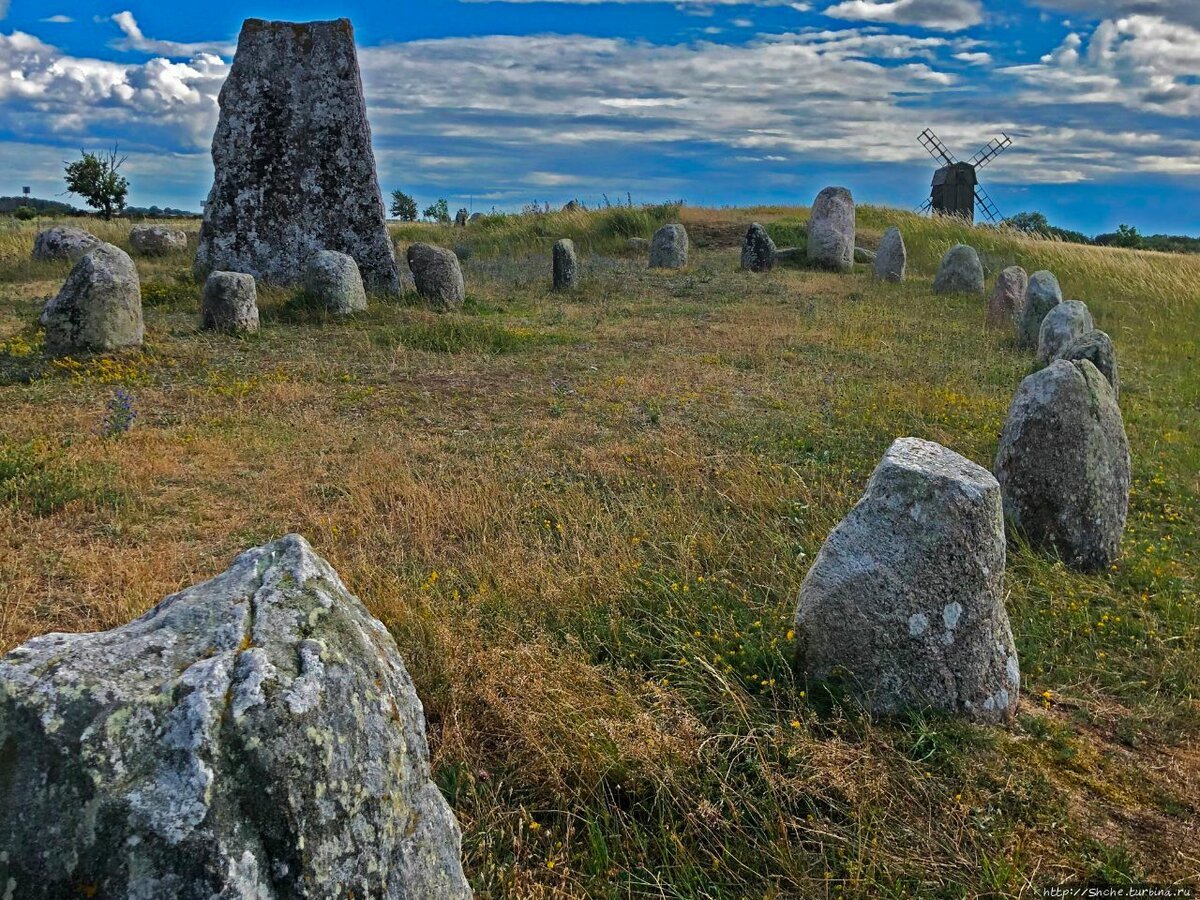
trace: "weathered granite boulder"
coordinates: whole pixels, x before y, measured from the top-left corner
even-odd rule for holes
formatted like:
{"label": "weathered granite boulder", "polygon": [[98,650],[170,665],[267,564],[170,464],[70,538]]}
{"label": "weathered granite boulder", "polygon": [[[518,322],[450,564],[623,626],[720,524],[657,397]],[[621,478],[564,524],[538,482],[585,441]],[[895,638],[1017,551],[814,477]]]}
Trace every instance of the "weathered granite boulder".
{"label": "weathered granite boulder", "polygon": [[48,353],[56,357],[83,352],[102,352],[142,345],[144,333],[139,275],[132,260],[124,251],[110,244],[101,243],[76,263],[57,295],[45,304],[40,320],[45,327],[45,345]]}
{"label": "weathered granite boulder", "polygon": [[1058,280],[1051,272],[1042,270],[1030,276],[1024,304],[1017,327],[1017,345],[1019,349],[1036,351],[1041,323],[1045,316],[1053,307],[1062,302],[1062,293]]}
{"label": "weathered granite boulder", "polygon": [[999,485],[988,471],[938,444],[910,437],[895,440],[869,481],[865,495],[826,540],[801,586],[795,620],[797,663],[808,678],[818,681],[840,679],[874,714],[887,715],[927,707],[982,722],[1001,722],[1013,717],[1019,693],[1019,667],[1004,601],[1005,538]]}
{"label": "weathered granite boulder", "polygon": [[807,256],[810,262],[820,267],[847,272],[853,267],[856,231],[855,206],[850,190],[842,187],[827,187],[819,193],[813,204],[807,230]]}
{"label": "weathered granite boulder", "polygon": [[320,249],[336,250],[353,256],[370,291],[392,295],[399,291],[397,268],[385,222],[385,210],[378,185],[352,27],[348,20],[302,23],[245,20],[232,67],[220,93],[220,116],[212,147],[215,176],[206,206],[195,263],[198,278],[214,270],[246,272],[270,284],[293,284],[301,278],[307,259]]}
{"label": "weathered granite boulder", "polygon": [[67,226],[53,226],[36,234],[32,255],[35,260],[47,261],[54,260],[67,260],[76,262],[89,252],[103,243],[100,239],[83,230]]}
{"label": "weathered granite boulder", "polygon": [[1004,269],[999,275],[987,306],[986,321],[989,326],[1015,330],[1025,303],[1029,279],[1025,270],[1019,266],[1011,266]]}
{"label": "weathered granite boulder", "polygon": [[957,293],[983,294],[985,290],[985,278],[982,264],[975,248],[961,243],[953,247],[943,256],[933,284],[933,291],[940,294]]}
{"label": "weathered granite boulder", "polygon": [[137,225],[130,230],[130,243],[134,250],[143,255],[162,255],[187,249],[187,233],[180,229],[175,229],[160,225]]}
{"label": "weathered granite boulder", "polygon": [[994,469],[1003,493],[1005,514],[1012,525],[1027,536],[1033,545],[1058,553],[1069,566],[1084,571],[1101,571],[1117,558],[1127,513],[1130,484],[1130,450],[1116,398],[1107,380],[1089,360],[1057,361],[1023,380],[1013,400],[1001,437]]}
{"label": "weathered granite boulder", "polygon": [[804,248],[794,247],[783,248],[778,249],[776,255],[776,262],[786,262],[795,264],[807,260],[807,253]]}
{"label": "weathered granite boulder", "polygon": [[651,241],[649,251],[649,267],[677,269],[687,267],[689,243],[687,232],[682,224],[668,224],[658,228]]}
{"label": "weathered granite boulder", "polygon": [[867,248],[859,247],[855,247],[854,252],[854,263],[869,264],[873,263],[876,257],[876,252]]}
{"label": "weathered granite boulder", "polygon": [[109,632],[47,635],[30,641],[0,659],[0,884],[22,899],[75,897],[261,900],[287,897],[470,898],[461,867],[458,824],[430,776],[423,710],[393,639],[301,537],[292,535],[241,554],[224,574],[167,598],[143,617]]}
{"label": "weathered granite boulder", "polygon": [[304,289],[309,296],[322,302],[328,311],[337,315],[341,315],[367,310],[367,299],[362,279],[354,259],[347,254],[329,250],[321,250],[311,256],[305,268]]}
{"label": "weathered granite boulder", "polygon": [[481,220],[485,217],[483,213],[479,212],[475,212],[470,215],[468,219],[468,223],[475,223]]}
{"label": "weathered granite boulder", "polygon": [[882,238],[873,263],[873,277],[878,280],[896,283],[904,281],[906,277],[907,255],[906,247],[900,230],[894,226],[887,229]]}
{"label": "weathered granite boulder", "polygon": [[573,241],[569,239],[561,239],[555,243],[552,254],[553,276],[553,290],[558,291],[568,291],[576,289],[579,285],[580,271],[579,264]]}
{"label": "weathered granite boulder", "polygon": [[741,267],[746,270],[756,272],[766,272],[771,270],[776,262],[777,247],[764,227],[758,223],[754,223],[749,228],[744,238],[740,257]]}
{"label": "weathered granite boulder", "polygon": [[451,250],[423,243],[415,243],[408,248],[406,256],[408,265],[412,273],[417,293],[428,302],[432,308],[443,311],[461,308],[465,300],[465,284],[458,258]]}
{"label": "weathered granite boulder", "polygon": [[213,272],[207,278],[202,292],[201,313],[202,328],[227,333],[245,333],[257,331],[259,327],[259,315],[257,305],[256,283],[253,277],[245,273]]}
{"label": "weathered granite boulder", "polygon": [[1119,399],[1120,387],[1119,372],[1114,345],[1109,335],[1103,331],[1093,329],[1077,337],[1059,350],[1057,358],[1068,361],[1089,360],[1104,376],[1112,388],[1114,395]]}
{"label": "weathered granite boulder", "polygon": [[1094,329],[1093,317],[1085,304],[1080,301],[1071,300],[1063,302],[1054,306],[1043,319],[1039,331],[1037,356],[1040,363],[1045,364],[1057,357],[1059,351],[1077,337]]}

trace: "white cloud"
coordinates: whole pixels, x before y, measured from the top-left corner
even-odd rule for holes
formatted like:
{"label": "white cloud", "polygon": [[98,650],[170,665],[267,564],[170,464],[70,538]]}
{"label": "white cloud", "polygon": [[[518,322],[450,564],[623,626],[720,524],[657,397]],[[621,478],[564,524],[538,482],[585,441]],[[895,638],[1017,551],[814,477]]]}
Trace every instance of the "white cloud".
{"label": "white cloud", "polygon": [[951,32],[963,30],[983,22],[983,8],[981,0],[845,0],[825,9],[824,16],[852,21],[862,21],[919,26],[927,29]]}
{"label": "white cloud", "polygon": [[75,22],[72,17],[62,14],[57,14],[39,20],[44,23],[53,24],[69,24]]}
{"label": "white cloud", "polygon": [[1156,16],[1167,20],[1200,27],[1200,4],[1192,0],[1032,0],[1037,6],[1061,12],[1080,13],[1091,21],[1128,16]]}
{"label": "white cloud", "polygon": [[109,20],[116,24],[126,37],[113,43],[118,49],[133,50],[172,58],[187,57],[203,54],[226,56],[232,55],[235,49],[235,45],[223,43],[184,43],[147,38],[141,30],[133,14],[126,10],[110,16]]}
{"label": "white cloud", "polygon": [[971,65],[991,65],[993,61],[992,55],[987,52],[971,52],[967,51],[954,54],[955,59]]}

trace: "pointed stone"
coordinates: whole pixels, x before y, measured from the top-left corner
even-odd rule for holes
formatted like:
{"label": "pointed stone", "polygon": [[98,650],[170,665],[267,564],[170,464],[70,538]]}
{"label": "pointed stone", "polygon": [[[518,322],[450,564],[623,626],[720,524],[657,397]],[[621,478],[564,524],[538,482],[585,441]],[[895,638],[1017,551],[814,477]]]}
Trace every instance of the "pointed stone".
{"label": "pointed stone", "polygon": [[1029,280],[1025,301],[1018,324],[1017,335],[1017,347],[1023,350],[1036,350],[1041,324],[1047,313],[1063,299],[1061,288],[1057,279],[1053,273],[1044,270],[1033,273]]}
{"label": "pointed stone", "polygon": [[906,247],[900,230],[896,227],[890,227],[883,235],[873,263],[873,275],[875,279],[894,283],[903,282],[906,277],[907,255]]}
{"label": "pointed stone", "polygon": [[552,255],[552,263],[553,271],[552,278],[554,291],[568,291],[576,289],[579,284],[579,265],[573,241],[569,239],[561,239],[554,244]]}
{"label": "pointed stone", "polygon": [[742,269],[755,272],[766,272],[772,270],[776,262],[777,252],[776,245],[764,227],[758,223],[754,223],[749,228],[745,236],[742,247],[740,260]]}
{"label": "pointed stone", "polygon": [[1026,272],[1021,266],[1012,266],[1003,270],[998,277],[995,287],[988,303],[986,319],[988,325],[999,328],[1015,330],[1024,306],[1029,280]]}

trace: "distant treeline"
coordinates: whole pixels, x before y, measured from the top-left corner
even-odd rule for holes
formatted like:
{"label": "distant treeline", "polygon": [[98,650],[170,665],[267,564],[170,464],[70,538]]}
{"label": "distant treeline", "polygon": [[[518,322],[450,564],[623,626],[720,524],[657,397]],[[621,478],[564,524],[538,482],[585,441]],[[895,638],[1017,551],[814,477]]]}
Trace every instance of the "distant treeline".
{"label": "distant treeline", "polygon": [[[23,209],[32,209],[40,216],[72,216],[83,217],[94,215],[64,202],[28,197],[0,196],[0,215],[12,215]],[[124,207],[119,216],[127,218],[177,218],[198,217],[199,213],[168,207],[149,206],[151,207]]]}
{"label": "distant treeline", "polygon": [[1072,243],[1178,253],[1200,253],[1200,238],[1181,235],[1142,235],[1136,227],[1121,224],[1116,232],[1105,233],[1090,237],[1080,232],[1051,225],[1044,214],[1037,212],[1024,212],[1005,220],[1005,224],[1020,231]]}

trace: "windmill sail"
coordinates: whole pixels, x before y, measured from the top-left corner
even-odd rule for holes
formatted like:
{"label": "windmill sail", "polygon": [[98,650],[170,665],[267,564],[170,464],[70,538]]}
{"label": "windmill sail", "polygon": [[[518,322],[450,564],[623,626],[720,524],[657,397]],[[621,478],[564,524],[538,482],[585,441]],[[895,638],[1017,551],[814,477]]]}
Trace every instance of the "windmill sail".
{"label": "windmill sail", "polygon": [[1002,220],[1002,216],[992,200],[982,186],[977,184],[975,187],[975,197],[978,205],[988,219],[993,224],[999,224]]}
{"label": "windmill sail", "polygon": [[977,168],[981,168],[988,164],[997,156],[1013,144],[1013,140],[1006,134],[1002,133],[1001,137],[994,139],[983,147],[970,159],[969,163]]}
{"label": "windmill sail", "polygon": [[926,129],[919,137],[920,142],[935,160],[939,160],[945,165],[951,165],[958,161],[955,158],[935,134],[931,129]]}

